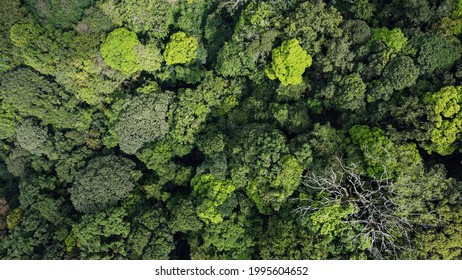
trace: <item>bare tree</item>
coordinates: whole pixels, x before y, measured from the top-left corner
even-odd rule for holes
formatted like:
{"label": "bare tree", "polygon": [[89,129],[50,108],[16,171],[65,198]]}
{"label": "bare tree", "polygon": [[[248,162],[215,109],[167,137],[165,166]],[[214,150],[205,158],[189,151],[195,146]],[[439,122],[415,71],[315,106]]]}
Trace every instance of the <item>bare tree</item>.
{"label": "bare tree", "polygon": [[369,251],[373,257],[379,259],[389,256],[395,259],[402,246],[403,242],[410,246],[410,234],[413,230],[413,225],[411,221],[396,214],[401,206],[394,201],[398,196],[393,187],[394,183],[390,178],[385,165],[380,178],[369,179],[361,174],[355,164],[347,166],[339,159],[339,170],[330,169],[325,174],[321,175],[310,172],[306,175],[303,184],[310,189],[316,192],[322,201],[309,200],[310,206],[299,206],[296,210],[303,215],[311,215],[339,202],[343,205],[359,210],[349,215],[345,222],[361,230],[355,235],[351,236],[352,241],[366,240],[370,241]]}

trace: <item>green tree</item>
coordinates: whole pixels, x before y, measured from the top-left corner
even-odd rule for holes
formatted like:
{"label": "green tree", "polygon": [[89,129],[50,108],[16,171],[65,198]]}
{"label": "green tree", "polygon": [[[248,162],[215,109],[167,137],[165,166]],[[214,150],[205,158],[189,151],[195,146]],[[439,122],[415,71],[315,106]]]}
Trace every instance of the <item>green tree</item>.
{"label": "green tree", "polygon": [[386,169],[387,177],[391,179],[411,168],[418,166],[423,162],[415,144],[413,143],[406,143],[398,145],[388,138],[383,130],[376,127],[374,129],[364,125],[355,125],[349,131],[353,144],[357,145],[362,154],[363,159],[366,165],[366,170],[369,176],[375,178],[379,178],[383,175],[384,169]]}
{"label": "green tree", "polygon": [[401,51],[402,48],[406,45],[407,41],[407,39],[402,32],[400,28],[395,28],[391,30],[390,31],[387,27],[383,27],[381,28],[373,28],[372,31],[372,35],[369,41],[369,45],[377,41],[380,41],[384,43],[387,47],[392,49],[397,52]]}
{"label": "green tree", "polygon": [[270,106],[273,116],[277,121],[280,126],[285,129],[291,133],[299,133],[307,130],[307,129],[311,124],[311,120],[307,112],[307,107],[305,103],[300,101],[293,105],[276,103],[272,103]]}
{"label": "green tree", "polygon": [[111,156],[95,157],[88,162],[87,166],[83,169],[77,177],[73,187],[69,189],[73,206],[80,212],[87,213],[91,213],[98,212],[110,206],[114,205],[119,201],[125,198],[134,187],[135,176],[136,174],[133,169],[135,165],[131,160],[118,156]]}
{"label": "green tree", "polygon": [[65,91],[55,83],[48,81],[47,79],[31,69],[27,68],[19,68],[4,74],[0,79],[0,98],[2,98],[2,106],[5,111],[14,112],[23,117],[33,116],[39,119],[46,125],[50,124],[59,129],[67,128],[81,130],[85,129],[89,126],[88,113],[78,109],[79,102],[71,95]]}
{"label": "green tree", "polygon": [[84,12],[85,8],[92,4],[93,0],[25,0],[26,7],[39,19],[44,23],[53,25],[59,28],[69,28],[73,26],[82,16]]}
{"label": "green tree", "polygon": [[11,27],[15,24],[23,23],[26,19],[25,14],[25,9],[21,5],[20,0],[5,0],[0,7],[0,40],[2,43],[0,46],[0,72],[3,72],[13,68],[21,63],[21,59],[18,51],[10,39],[10,31]]}
{"label": "green tree", "polygon": [[[245,217],[234,213],[229,219],[217,224],[212,223],[206,228],[202,234],[203,242],[202,246],[198,248],[193,248],[191,259],[212,259],[221,260],[225,259],[238,260],[251,259],[255,244],[255,239],[251,234],[251,230],[247,226]],[[203,250],[205,252],[199,252]]]}
{"label": "green tree", "polygon": [[366,85],[361,77],[358,73],[354,73],[349,75],[345,75],[342,77],[335,77],[333,80],[336,82],[331,82],[325,87],[320,90],[315,95],[321,97],[325,100],[324,104],[336,109],[360,112],[365,110],[366,106]]}
{"label": "green tree", "polygon": [[190,149],[195,140],[197,134],[204,129],[206,120],[209,115],[224,115],[229,113],[232,109],[238,105],[238,100],[242,93],[243,85],[242,81],[233,79],[229,80],[213,76],[212,72],[207,72],[206,76],[196,90],[189,89],[181,90],[177,97],[179,99],[173,104],[169,113],[172,117],[171,122],[170,135],[178,144],[186,146],[185,150]]}
{"label": "green tree", "polygon": [[64,203],[64,199],[53,194],[57,185],[55,178],[38,175],[39,176],[30,176],[21,178],[17,187],[19,190],[19,206],[8,216],[7,221],[11,230],[5,238],[0,241],[0,250],[2,258],[9,259],[61,259],[64,255],[64,236],[60,232],[66,234],[68,227],[65,217],[68,213]]}
{"label": "green tree", "polygon": [[16,129],[16,138],[20,146],[24,149],[28,151],[33,154],[39,155],[43,153],[45,148],[45,144],[48,137],[46,129],[36,125],[30,120],[26,120],[19,125]]}
{"label": "green tree", "polygon": [[169,258],[171,251],[174,249],[173,236],[168,226],[168,222],[166,218],[166,214],[160,206],[161,205],[155,205],[152,210],[147,211],[134,218],[131,227],[131,231],[127,240],[127,250],[131,259],[160,259],[164,260]]}
{"label": "green tree", "polygon": [[146,71],[153,72],[159,70],[162,61],[162,57],[159,49],[154,43],[150,43],[146,45],[141,45],[141,44],[136,46],[135,49],[137,53],[138,62],[141,66],[141,69]]}
{"label": "green tree", "polygon": [[167,119],[167,114],[169,106],[172,101],[172,94],[169,92],[138,96],[134,97],[126,101],[122,107],[122,111],[115,124],[114,130],[118,139],[121,150],[129,154],[135,154],[145,143],[162,140],[168,132],[169,126]]}
{"label": "green tree", "polygon": [[453,36],[448,36],[444,37],[436,35],[426,35],[419,43],[419,51],[417,61],[422,72],[426,74],[430,74],[437,70],[442,70],[450,68],[461,56],[462,52],[462,47],[459,40],[458,40]]}
{"label": "green tree", "polygon": [[[123,28],[118,28],[109,33],[107,37],[100,47],[101,54],[106,63],[113,68],[122,72],[123,73],[131,75],[144,69],[143,60],[148,59],[153,59],[153,57],[160,56],[157,50],[151,46],[150,49],[146,50],[146,53],[142,53],[145,47],[140,43],[135,33]],[[156,58],[155,57],[154,64],[150,61],[149,70],[155,70],[159,68],[160,64],[160,59]]]}
{"label": "green tree", "polygon": [[[294,10],[289,13],[285,20],[285,23],[282,34],[285,34],[285,39],[292,38],[297,38],[303,49],[308,50],[312,53],[317,55],[322,53],[322,49],[330,46],[332,39],[340,38],[342,35],[342,30],[341,26],[343,19],[341,13],[332,5],[327,5],[325,1],[315,0],[313,1],[304,1],[297,6]],[[276,18],[277,20],[275,24],[280,25],[280,19]],[[277,15],[280,15],[280,11],[276,10]]]}
{"label": "green tree", "polygon": [[[43,27],[30,19],[29,22],[13,25],[10,30],[10,37],[12,42],[19,50],[24,63],[43,74],[54,76],[57,82],[61,84],[65,89],[74,94],[79,98],[93,105],[98,104],[106,97],[116,89],[127,76],[119,71],[110,69],[100,55],[99,50],[103,36],[89,32],[85,32],[63,31],[59,29],[53,29],[49,24]],[[78,30],[85,29],[83,22]]]}
{"label": "green tree", "polygon": [[275,210],[277,211],[290,195],[299,187],[303,170],[302,166],[290,152],[284,135],[279,131],[265,125],[252,124],[243,128],[232,141],[230,158],[231,176],[234,184],[239,188],[244,188],[247,194],[256,205],[259,211],[264,214],[268,214]]}
{"label": "green tree", "polygon": [[243,47],[234,42],[226,42],[221,50],[219,51],[217,59],[217,71],[222,75],[226,77],[245,76],[250,74],[256,69],[255,64],[250,56],[246,53]]}
{"label": "green tree", "polygon": [[420,73],[419,69],[415,66],[413,61],[410,57],[406,56],[397,56],[389,61],[385,67],[383,71],[382,76],[379,80],[372,84],[372,88],[371,92],[367,97],[367,101],[370,102],[376,101],[382,99],[386,101],[390,99],[394,91],[400,91],[406,88],[413,86],[416,82],[418,78]]}
{"label": "green tree", "polygon": [[460,138],[460,134],[462,127],[462,116],[461,105],[462,87],[448,86],[442,88],[438,91],[433,93],[429,93],[425,96],[424,101],[428,108],[428,120],[433,124],[429,131],[431,143],[424,143],[423,147],[430,153],[434,151],[442,155],[448,155],[453,153],[458,146],[458,141]]}
{"label": "green tree", "polygon": [[293,210],[291,215],[280,213],[269,216],[267,227],[258,240],[258,245],[260,257],[265,260],[275,260],[316,259],[329,259],[329,249],[326,240],[318,240],[316,235],[309,231],[306,226],[300,218],[294,215]]}
{"label": "green tree", "polygon": [[41,217],[36,210],[26,212],[18,225],[13,231],[0,242],[1,259],[9,259],[22,260],[27,259],[31,260],[48,259],[62,259],[64,256],[64,243],[56,228]]}
{"label": "green tree", "polygon": [[272,51],[272,63],[265,70],[265,72],[269,78],[273,80],[278,78],[284,86],[290,85],[296,85],[302,83],[302,75],[307,67],[311,66],[312,60],[311,56],[306,51],[301,48],[297,39],[292,39],[283,42],[280,47],[277,48]]}
{"label": "green tree", "polygon": [[83,18],[76,24],[75,28],[78,33],[83,35],[98,34],[109,32],[113,27],[113,23],[109,17],[105,14],[103,12],[99,7],[91,6],[85,10]]}
{"label": "green tree", "polygon": [[451,209],[445,209],[452,212],[444,214],[444,224],[438,228],[434,228],[424,231],[418,232],[415,239],[416,253],[413,257],[424,259],[437,260],[459,260],[462,254],[462,232],[460,231],[461,219],[461,211],[459,207],[455,207]]}
{"label": "green tree", "polygon": [[207,224],[210,223],[219,223],[223,221],[223,215],[229,215],[237,203],[237,202],[233,194],[236,188],[229,180],[225,181],[219,180],[210,174],[205,174],[203,175],[197,175],[190,181],[193,188],[193,196],[195,196],[198,204],[196,211],[199,218]]}
{"label": "green tree", "polygon": [[17,125],[16,117],[15,114],[7,114],[4,109],[0,109],[0,140],[6,139],[12,137],[15,133],[15,129]]}
{"label": "green tree", "polygon": [[127,256],[125,248],[125,240],[130,232],[130,223],[123,221],[127,217],[127,213],[124,209],[118,208],[112,208],[97,214],[87,214],[82,216],[82,220],[78,223],[73,225],[71,233],[67,236],[66,241],[68,247],[67,250],[71,251],[77,248],[80,252],[80,257],[84,259],[100,259],[107,258],[112,259],[123,258]]}
{"label": "green tree", "polygon": [[381,19],[386,22],[391,18],[395,21],[398,21],[400,25],[405,26],[410,26],[415,27],[431,23],[432,21],[432,15],[438,14],[436,7],[430,4],[430,1],[410,0],[394,0],[388,2],[384,9],[384,17]]}
{"label": "green tree", "polygon": [[261,232],[262,222],[253,208],[251,202],[243,196],[238,197],[240,211],[233,213],[228,217],[219,223],[210,223],[205,226],[199,237],[192,236],[189,240],[191,248],[191,259],[214,259],[218,260],[229,259],[250,259],[254,258],[256,246],[257,238]]}
{"label": "green tree", "polygon": [[196,60],[196,54],[198,47],[198,43],[196,39],[192,37],[188,37],[184,32],[178,32],[171,35],[170,39],[165,48],[164,53],[164,57],[167,65],[176,64],[184,64]]}
{"label": "green tree", "polygon": [[57,64],[56,57],[63,58],[67,57],[65,48],[63,46],[71,33],[56,32],[60,35],[55,37],[50,33],[48,28],[40,26],[37,22],[31,20],[25,23],[17,23],[12,26],[10,30],[10,40],[15,46],[20,48],[23,59],[25,64],[33,68],[43,74],[48,75],[54,74],[56,70]]}
{"label": "green tree", "polygon": [[196,214],[196,210],[191,198],[189,197],[176,197],[171,199],[167,203],[167,209],[169,210],[169,214],[170,218],[168,222],[168,225],[172,232],[173,233],[180,232],[185,233],[196,232],[203,228],[203,223],[199,220]]}
{"label": "green tree", "polygon": [[352,111],[357,110],[363,110],[365,106],[365,101],[366,85],[358,74],[356,73],[343,77],[339,84],[340,91],[337,97],[339,98],[335,100],[336,105],[340,108]]}
{"label": "green tree", "polygon": [[168,35],[169,26],[174,22],[174,17],[175,5],[167,1],[133,0],[124,0],[120,1],[106,0],[98,4],[102,11],[118,25],[123,25],[127,26],[136,33],[147,33],[155,38],[162,39]]}
{"label": "green tree", "polygon": [[159,189],[168,182],[173,182],[178,185],[184,185],[189,179],[189,174],[191,173],[191,169],[183,166],[174,159],[176,154],[171,140],[166,140],[146,145],[146,147],[139,150],[136,155],[138,159],[145,163],[147,168],[155,171],[158,176],[158,181],[154,184],[149,184],[144,187],[148,197],[156,197],[160,199],[162,195],[159,195]]}
{"label": "green tree", "polygon": [[8,214],[6,221],[7,225],[7,228],[11,231],[12,231],[17,227],[20,222],[22,217],[21,210],[20,208],[16,208]]}

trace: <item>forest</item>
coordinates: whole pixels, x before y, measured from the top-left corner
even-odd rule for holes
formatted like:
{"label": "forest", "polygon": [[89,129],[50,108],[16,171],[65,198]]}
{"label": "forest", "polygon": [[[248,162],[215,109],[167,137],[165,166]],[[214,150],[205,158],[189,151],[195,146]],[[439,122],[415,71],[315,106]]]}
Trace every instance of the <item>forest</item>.
{"label": "forest", "polygon": [[81,0],[1,0],[0,9],[0,259],[85,259],[298,260],[462,259],[462,0]]}

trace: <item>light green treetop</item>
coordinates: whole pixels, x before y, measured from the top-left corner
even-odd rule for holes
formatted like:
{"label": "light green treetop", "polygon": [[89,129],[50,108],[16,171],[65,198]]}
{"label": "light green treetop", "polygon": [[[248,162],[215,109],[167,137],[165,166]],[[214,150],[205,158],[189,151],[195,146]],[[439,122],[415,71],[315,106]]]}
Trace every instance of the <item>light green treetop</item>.
{"label": "light green treetop", "polygon": [[111,32],[101,46],[100,49],[101,54],[106,63],[111,67],[124,73],[132,74],[140,70],[140,66],[138,63],[135,47],[141,44],[140,43],[135,33],[128,30],[124,28],[118,28]]}
{"label": "light green treetop", "polygon": [[462,87],[447,86],[434,93],[428,93],[424,99],[424,103],[427,104],[429,111],[429,120],[433,122],[433,126],[430,130],[431,140],[431,144],[424,145],[424,148],[430,153],[434,151],[441,155],[447,155],[451,154],[456,150],[458,139],[460,139],[460,133],[462,130],[462,116],[461,105]]}
{"label": "light green treetop", "polygon": [[223,214],[227,213],[226,208],[230,205],[225,205],[227,200],[231,198],[236,188],[231,181],[227,180],[225,181],[217,179],[212,174],[196,175],[192,180],[190,184],[194,187],[193,194],[200,203],[196,209],[197,214],[201,220],[207,223],[218,223],[223,221]]}
{"label": "light green treetop", "polygon": [[452,14],[451,12],[451,17],[455,19],[462,17],[462,0],[453,0],[451,5],[453,9]]}
{"label": "light green treetop", "polygon": [[302,75],[307,67],[311,66],[312,62],[312,57],[305,50],[301,48],[297,39],[290,39],[282,43],[281,46],[272,51],[272,62],[265,70],[265,72],[269,78],[273,80],[278,78],[284,86],[290,85],[296,85],[302,83]]}
{"label": "light green treetop", "polygon": [[415,144],[413,143],[404,143],[400,145],[392,141],[385,133],[385,131],[377,127],[371,128],[365,125],[354,125],[349,131],[353,144],[357,145],[361,151],[366,165],[366,172],[370,177],[380,178],[386,170],[388,178],[394,178],[422,164],[422,160]]}
{"label": "light green treetop", "polygon": [[160,64],[162,59],[159,51],[155,45],[142,45],[138,39],[136,33],[123,28],[118,28],[109,33],[105,41],[101,44],[100,49],[101,54],[104,60],[110,67],[119,71],[125,74],[131,75],[142,70],[154,71],[160,68]]}
{"label": "light green treetop", "polygon": [[167,65],[176,64],[184,64],[193,61],[196,57],[196,52],[198,48],[198,43],[196,39],[192,37],[188,37],[184,32],[177,32],[170,37],[170,41],[166,46],[164,53],[164,57]]}
{"label": "light green treetop", "polygon": [[390,31],[387,27],[383,27],[381,28],[376,28],[372,29],[372,35],[370,40],[369,43],[370,44],[376,41],[382,41],[386,46],[395,50],[399,52],[404,46],[407,42],[407,39],[402,32],[400,28],[395,28],[391,30]]}

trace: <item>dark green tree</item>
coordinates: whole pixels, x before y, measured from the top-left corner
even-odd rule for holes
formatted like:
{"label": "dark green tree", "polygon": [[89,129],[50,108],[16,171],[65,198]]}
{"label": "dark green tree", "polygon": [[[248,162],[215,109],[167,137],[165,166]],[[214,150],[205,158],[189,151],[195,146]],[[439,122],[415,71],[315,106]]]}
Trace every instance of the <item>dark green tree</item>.
{"label": "dark green tree", "polygon": [[130,223],[124,221],[127,215],[126,210],[119,208],[112,208],[97,214],[89,214],[83,215],[82,220],[72,226],[72,230],[65,240],[67,251],[71,252],[74,250],[78,250],[81,258],[86,259],[116,259],[128,257],[125,247],[125,241],[130,232]]}
{"label": "dark green tree", "polygon": [[55,26],[59,28],[69,28],[73,26],[83,15],[85,8],[92,4],[93,0],[63,0],[65,1],[57,0],[25,0],[26,6],[32,13],[36,18],[40,20],[45,24],[50,24]]}
{"label": "dark green tree", "polygon": [[50,124],[59,129],[68,128],[80,130],[86,129],[89,125],[88,114],[78,108],[79,102],[71,95],[65,91],[55,83],[52,83],[36,72],[28,68],[18,68],[11,72],[5,73],[0,79],[0,97],[2,100],[2,106],[5,111],[13,112],[22,117],[32,116],[40,119],[44,125]]}
{"label": "dark green tree", "polygon": [[169,129],[169,124],[167,118],[167,114],[173,95],[169,92],[163,92],[161,93],[153,93],[148,95],[136,96],[126,101],[122,107],[122,111],[115,124],[114,130],[120,146],[121,150],[129,154],[135,154],[145,143],[163,140]]}
{"label": "dark green tree", "polygon": [[237,188],[243,188],[262,214],[269,214],[274,210],[278,211],[280,207],[299,186],[303,170],[301,165],[296,158],[291,154],[284,135],[279,131],[265,125],[252,124],[243,128],[236,136],[230,148],[231,153],[230,157],[231,177]]}
{"label": "dark green tree", "polygon": [[160,259],[164,260],[169,258],[171,251],[174,249],[173,236],[168,226],[167,215],[159,205],[155,205],[153,209],[145,212],[132,220],[134,221],[131,225],[131,231],[128,237],[127,244],[127,250],[131,259]]}
{"label": "dark green tree", "polygon": [[114,205],[121,200],[127,197],[130,191],[132,191],[135,185],[134,183],[137,175],[134,169],[135,165],[131,160],[118,156],[108,156],[96,157],[89,161],[87,165],[76,178],[73,186],[69,190],[73,206],[80,212],[87,213],[91,213],[98,212],[110,206]]}

